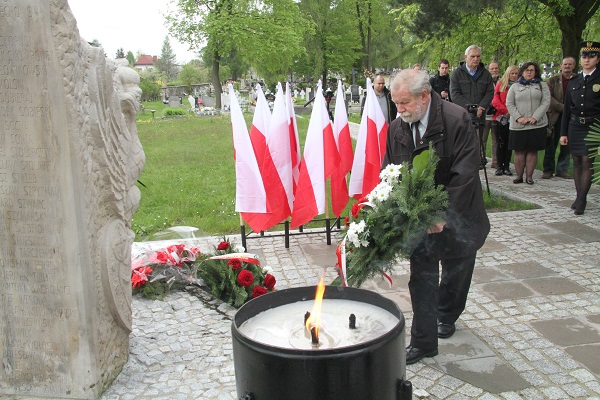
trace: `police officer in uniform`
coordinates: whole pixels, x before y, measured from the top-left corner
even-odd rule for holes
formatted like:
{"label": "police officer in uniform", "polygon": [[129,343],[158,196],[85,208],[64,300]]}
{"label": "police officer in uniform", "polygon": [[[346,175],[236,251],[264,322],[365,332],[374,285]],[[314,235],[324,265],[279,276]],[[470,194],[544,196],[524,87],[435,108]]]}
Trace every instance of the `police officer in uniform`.
{"label": "police officer in uniform", "polygon": [[585,141],[591,126],[596,121],[600,122],[600,70],[598,66],[600,55],[600,42],[581,42],[580,47],[580,64],[582,68],[582,73],[571,79],[568,85],[565,96],[564,111],[561,128],[561,135],[560,144],[569,146],[573,161],[573,172],[577,196],[571,207],[576,215],[582,215],[586,209],[587,195],[591,186],[594,158],[590,156],[589,146]]}

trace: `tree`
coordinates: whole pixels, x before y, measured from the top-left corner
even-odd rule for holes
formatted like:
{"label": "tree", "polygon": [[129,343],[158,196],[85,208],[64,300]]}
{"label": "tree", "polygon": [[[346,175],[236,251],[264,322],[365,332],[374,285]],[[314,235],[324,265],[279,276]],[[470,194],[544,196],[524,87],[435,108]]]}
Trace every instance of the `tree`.
{"label": "tree", "polygon": [[304,43],[307,50],[302,58],[300,58],[298,70],[305,75],[312,76],[319,76],[325,83],[330,72],[347,74],[355,63],[362,58],[359,34],[356,29],[354,10],[355,0],[328,0],[302,0],[299,5],[302,13],[310,22],[309,29],[305,31]]}
{"label": "tree", "polygon": [[[431,70],[435,71],[440,58],[449,59],[452,66],[463,60],[464,50],[470,45],[475,43],[483,48],[483,57],[482,61],[486,64],[493,60],[498,61],[502,67],[527,61],[550,62],[561,59],[560,43],[560,32],[555,21],[547,7],[535,2],[528,3],[516,1],[511,1],[506,3],[502,10],[494,8],[488,8],[479,13],[460,16],[460,26],[469,26],[469,30],[461,29],[451,29],[441,42],[439,35],[431,35],[418,40],[414,40],[410,46],[418,51],[418,55],[411,58],[428,65]],[[403,32],[403,37],[412,37],[411,18],[418,14],[418,10],[413,9],[409,13],[406,9],[397,16],[403,19],[398,22],[399,31]]]}
{"label": "tree", "polygon": [[99,43],[98,39],[94,39],[90,42],[88,42],[89,45],[93,47],[97,47],[102,48],[102,46],[100,42]]}
{"label": "tree", "polygon": [[140,88],[142,91],[141,101],[157,101],[160,97],[160,93],[161,87],[156,81],[154,76],[150,73],[142,73],[140,77]]}
{"label": "tree", "polygon": [[170,44],[168,35],[167,37],[166,35],[161,49],[161,55],[155,64],[155,66],[165,77],[169,82],[177,77],[177,72],[176,56]]}
{"label": "tree", "polygon": [[124,48],[119,48],[116,53],[115,55],[115,59],[121,59],[125,58]]}
{"label": "tree", "polygon": [[136,59],[134,55],[131,51],[128,51],[127,56],[126,54],[126,58],[128,61],[130,66],[133,67],[135,63]]}
{"label": "tree", "polygon": [[[562,36],[558,47],[562,49],[562,56],[578,54],[578,44],[582,39],[582,35],[587,23],[597,12],[600,5],[600,0],[539,0],[535,2],[520,2],[516,0],[502,0],[494,2],[483,0],[396,0],[398,4],[404,5],[417,4],[421,6],[412,24],[411,28],[418,37],[446,37],[461,31],[465,31],[464,27],[469,26],[468,32],[479,33],[471,25],[464,25],[464,17],[479,17],[486,12],[499,11],[503,16],[508,17],[511,9],[517,7],[529,7],[529,9],[540,10],[540,5],[544,7],[549,16],[553,17],[557,23]],[[547,29],[536,36],[529,34],[529,42],[543,40],[548,33],[552,34],[551,29]],[[526,13],[517,15],[524,23],[536,22]],[[492,31],[486,25],[485,29],[489,32],[496,33]],[[512,29],[510,25],[505,29]]]}
{"label": "tree", "polygon": [[199,68],[196,62],[192,61],[183,66],[178,76],[178,80],[187,87],[187,91],[189,94],[192,90],[192,85],[203,82],[207,76],[207,74]]}
{"label": "tree", "polygon": [[367,70],[373,71],[375,66],[384,67],[384,65],[375,62],[377,59],[383,61],[387,53],[381,50],[385,48],[390,48],[391,52],[396,53],[398,41],[393,39],[393,28],[390,26],[393,21],[389,14],[390,6],[388,1],[382,0],[353,0],[353,7],[355,11],[355,19],[360,37],[363,55],[362,60],[362,67]]}
{"label": "tree", "polygon": [[225,59],[236,53],[262,75],[267,79],[273,80],[285,75],[295,56],[300,52],[301,46],[302,19],[298,18],[299,12],[295,0],[172,0],[178,10],[166,17],[170,32],[182,42],[189,44],[192,49],[199,49],[205,46],[205,53],[211,65],[211,80],[214,87],[217,107],[221,107],[221,83],[219,75],[219,69]]}
{"label": "tree", "polygon": [[597,12],[600,6],[600,0],[537,0],[549,8],[557,22],[562,35],[561,42],[561,47],[563,51],[563,57],[579,55],[579,44],[583,39],[582,34],[585,29],[588,22]]}

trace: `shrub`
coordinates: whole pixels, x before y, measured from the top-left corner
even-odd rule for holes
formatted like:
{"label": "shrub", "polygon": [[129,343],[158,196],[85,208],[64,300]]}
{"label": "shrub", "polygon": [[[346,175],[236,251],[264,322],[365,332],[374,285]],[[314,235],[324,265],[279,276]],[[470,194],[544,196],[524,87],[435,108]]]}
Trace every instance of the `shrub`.
{"label": "shrub", "polygon": [[187,111],[183,109],[179,108],[168,108],[164,110],[164,116],[172,116],[187,115]]}

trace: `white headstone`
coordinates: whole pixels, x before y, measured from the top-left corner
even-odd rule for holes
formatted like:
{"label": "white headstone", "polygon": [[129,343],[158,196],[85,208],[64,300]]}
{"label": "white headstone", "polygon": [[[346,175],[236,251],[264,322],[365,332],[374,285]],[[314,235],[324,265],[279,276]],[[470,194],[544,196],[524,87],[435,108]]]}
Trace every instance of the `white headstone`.
{"label": "white headstone", "polygon": [[131,326],[131,218],[139,202],[140,194],[135,183],[144,165],[144,154],[137,136],[135,121],[141,93],[138,74],[126,64],[106,60],[102,49],[92,47],[81,39],[66,0],[0,0],[0,344],[0,398],[19,398],[93,399],[98,397],[119,373],[127,359]]}

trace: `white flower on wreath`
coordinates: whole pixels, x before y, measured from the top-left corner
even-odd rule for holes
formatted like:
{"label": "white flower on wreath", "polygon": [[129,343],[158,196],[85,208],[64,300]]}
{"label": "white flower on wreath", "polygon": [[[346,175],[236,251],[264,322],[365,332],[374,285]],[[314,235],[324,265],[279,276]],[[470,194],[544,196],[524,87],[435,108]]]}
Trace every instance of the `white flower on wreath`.
{"label": "white flower on wreath", "polygon": [[265,266],[263,267],[262,268],[262,269],[265,274],[273,274],[273,268],[270,266]]}
{"label": "white flower on wreath", "polygon": [[396,182],[397,182],[398,178],[401,174],[401,165],[389,164],[380,172],[380,178],[382,182],[386,182],[392,185]]}
{"label": "white flower on wreath", "polygon": [[365,232],[366,228],[366,224],[364,220],[357,223],[355,222],[351,222],[347,232],[347,237],[350,242],[356,247],[368,247],[369,243],[367,239],[368,237],[368,232]]}
{"label": "white flower on wreath", "polygon": [[381,181],[366,197],[369,202],[374,203],[380,203],[386,200],[389,196],[392,191],[393,187],[390,183],[385,181]]}

